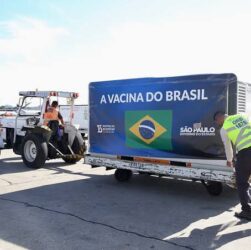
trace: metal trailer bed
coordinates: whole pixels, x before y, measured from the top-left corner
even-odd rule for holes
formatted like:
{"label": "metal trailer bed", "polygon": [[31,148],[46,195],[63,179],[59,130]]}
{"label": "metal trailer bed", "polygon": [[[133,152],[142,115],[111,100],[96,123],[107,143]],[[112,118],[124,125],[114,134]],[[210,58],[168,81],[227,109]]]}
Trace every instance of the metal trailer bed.
{"label": "metal trailer bed", "polygon": [[226,184],[232,187],[235,187],[235,176],[234,169],[228,167],[205,164],[186,162],[180,162],[169,160],[156,159],[144,158],[138,158],[119,159],[105,156],[91,155],[86,155],[84,159],[85,159],[85,164],[88,164],[94,167],[101,166],[105,167],[108,169],[116,169],[115,174],[115,178],[119,181],[128,181],[132,177],[132,173],[137,172],[141,174],[146,173],[153,175],[165,176],[182,179],[190,179],[194,181],[201,181],[211,195],[217,195],[221,194],[222,190],[222,183]]}

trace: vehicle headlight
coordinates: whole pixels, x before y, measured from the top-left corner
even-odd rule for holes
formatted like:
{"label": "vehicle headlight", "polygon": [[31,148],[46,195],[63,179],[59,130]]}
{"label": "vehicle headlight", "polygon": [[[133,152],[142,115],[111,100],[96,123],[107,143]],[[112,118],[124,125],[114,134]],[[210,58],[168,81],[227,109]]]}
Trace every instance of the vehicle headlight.
{"label": "vehicle headlight", "polygon": [[29,117],[26,121],[27,125],[30,126],[34,126],[38,123],[38,119],[34,117],[30,118]]}

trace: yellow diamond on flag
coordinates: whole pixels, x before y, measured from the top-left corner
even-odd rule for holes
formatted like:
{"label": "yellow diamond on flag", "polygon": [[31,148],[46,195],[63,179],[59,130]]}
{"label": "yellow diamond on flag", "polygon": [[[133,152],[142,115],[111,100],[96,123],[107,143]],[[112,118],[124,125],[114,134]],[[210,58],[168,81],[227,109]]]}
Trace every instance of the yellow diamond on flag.
{"label": "yellow diamond on flag", "polygon": [[148,115],[146,115],[132,126],[129,130],[136,136],[140,139],[147,144],[149,144],[151,143],[160,136],[167,131],[166,129],[151,117]]}

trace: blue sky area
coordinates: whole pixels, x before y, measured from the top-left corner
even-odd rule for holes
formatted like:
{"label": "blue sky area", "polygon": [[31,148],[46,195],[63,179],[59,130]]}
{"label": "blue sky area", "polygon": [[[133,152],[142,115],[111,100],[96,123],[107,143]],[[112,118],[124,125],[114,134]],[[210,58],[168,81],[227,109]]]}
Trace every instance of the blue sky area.
{"label": "blue sky area", "polygon": [[0,81],[5,83],[13,92],[12,97],[0,96],[0,104],[14,101],[17,97],[17,91],[25,89],[47,89],[52,87],[56,89],[80,91],[82,98],[82,102],[87,102],[87,85],[91,81],[152,76],[168,76],[190,74],[234,72],[242,80],[251,82],[251,76],[249,65],[251,37],[249,30],[251,7],[250,1],[244,0],[237,1],[225,0],[218,1],[180,0],[158,0],[154,1],[146,0],[119,0],[115,1],[107,0],[100,1],[68,0],[0,0]]}

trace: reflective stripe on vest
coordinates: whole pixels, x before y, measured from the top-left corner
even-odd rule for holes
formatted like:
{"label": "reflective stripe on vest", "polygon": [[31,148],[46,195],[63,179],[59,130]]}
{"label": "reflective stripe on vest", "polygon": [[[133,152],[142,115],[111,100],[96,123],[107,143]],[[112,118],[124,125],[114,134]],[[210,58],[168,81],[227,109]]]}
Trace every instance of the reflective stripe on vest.
{"label": "reflective stripe on vest", "polygon": [[223,125],[223,129],[226,131],[229,138],[236,147],[237,151],[239,151],[245,148],[251,147],[251,126],[247,117],[243,115],[235,115],[227,117]]}

